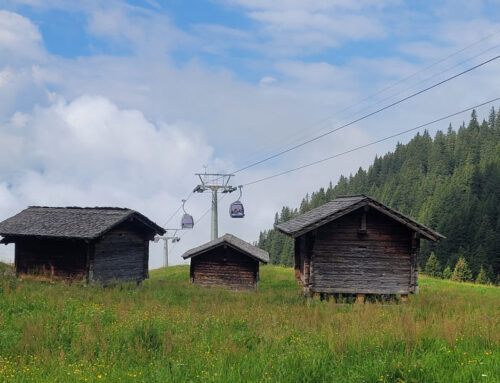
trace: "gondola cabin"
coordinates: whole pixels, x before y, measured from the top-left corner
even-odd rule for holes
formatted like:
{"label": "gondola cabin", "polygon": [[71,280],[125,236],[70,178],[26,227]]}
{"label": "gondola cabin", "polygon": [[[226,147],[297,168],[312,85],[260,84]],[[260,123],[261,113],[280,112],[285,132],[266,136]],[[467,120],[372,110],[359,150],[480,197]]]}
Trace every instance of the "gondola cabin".
{"label": "gondola cabin", "polygon": [[192,216],[186,213],[184,214],[183,215],[181,221],[181,228],[184,229],[192,229],[194,226],[194,220]]}
{"label": "gondola cabin", "polygon": [[230,204],[230,214],[231,218],[244,218],[245,214],[244,209],[244,207],[241,201],[242,194],[242,190],[243,186],[242,185],[238,186],[239,190],[239,196],[238,200]]}
{"label": "gondola cabin", "polygon": [[244,218],[245,214],[244,211],[244,207],[242,203],[239,200],[232,203],[231,202],[230,209],[230,216],[233,218]]}
{"label": "gondola cabin", "polygon": [[373,198],[363,195],[343,196],[286,222],[275,225],[277,230],[295,239],[295,277],[303,287],[306,294],[359,294],[361,298],[366,294],[402,294],[405,298],[407,294],[418,292],[418,277],[417,262],[421,238],[436,241],[442,240],[443,236],[377,201]]}
{"label": "gondola cabin", "polygon": [[268,263],[269,257],[267,252],[248,243],[230,234],[225,234],[224,236],[193,249],[186,252],[182,257],[191,260],[190,269],[190,280],[194,283],[206,286],[219,286],[228,287],[232,289],[250,289],[257,288],[259,277],[259,267],[260,263]]}
{"label": "gondola cabin", "polygon": [[87,208],[29,207],[18,214],[0,223],[0,234],[3,238],[1,242],[5,244],[15,243],[15,269],[18,274],[33,274],[46,277],[76,280],[84,280],[88,283],[107,284],[132,281],[140,282],[148,277],[149,249],[149,242],[156,234],[163,235],[166,231],[135,210],[116,208]]}

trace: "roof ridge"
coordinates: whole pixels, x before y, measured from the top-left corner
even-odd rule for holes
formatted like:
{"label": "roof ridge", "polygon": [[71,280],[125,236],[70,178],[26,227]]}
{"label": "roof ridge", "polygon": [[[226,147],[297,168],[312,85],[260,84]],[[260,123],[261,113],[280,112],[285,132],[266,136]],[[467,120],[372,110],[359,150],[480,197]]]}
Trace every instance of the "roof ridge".
{"label": "roof ridge", "polygon": [[129,208],[117,207],[113,207],[105,206],[101,207],[97,206],[93,207],[69,206],[38,206],[34,205],[32,206],[28,206],[28,210],[33,208],[38,209],[56,209],[61,210],[65,209],[84,210],[106,210],[127,211],[136,211],[134,210]]}
{"label": "roof ridge", "polygon": [[360,194],[345,195],[341,195],[337,196],[332,200],[330,201],[333,201],[337,199],[344,198],[360,197],[371,198],[373,199],[373,197],[371,197],[365,194],[360,193]]}
{"label": "roof ridge", "polygon": [[225,233],[224,235],[217,238],[199,246],[193,248],[185,252],[182,256],[182,258],[186,259],[208,250],[212,249],[214,246],[218,246],[224,242],[232,246],[236,247],[241,251],[245,252],[251,257],[257,258],[260,262],[269,263],[269,253],[266,251],[240,238],[235,235],[229,233]]}

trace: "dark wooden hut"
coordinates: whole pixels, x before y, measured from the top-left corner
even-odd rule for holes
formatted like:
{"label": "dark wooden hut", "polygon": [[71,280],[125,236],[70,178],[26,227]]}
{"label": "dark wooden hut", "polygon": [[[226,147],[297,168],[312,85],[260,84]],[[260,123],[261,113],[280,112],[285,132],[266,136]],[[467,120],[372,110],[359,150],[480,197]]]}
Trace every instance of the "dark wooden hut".
{"label": "dark wooden hut", "polygon": [[417,262],[421,238],[437,241],[445,237],[368,196],[362,195],[340,197],[319,207],[286,222],[275,225],[276,230],[295,238],[295,277],[304,287],[304,292],[308,294],[323,293],[359,294],[362,300],[365,294],[402,294],[405,298],[408,293],[418,293],[418,279]]}
{"label": "dark wooden hut", "polygon": [[15,269],[18,274],[40,274],[73,279],[84,279],[89,283],[107,284],[130,281],[140,282],[148,277],[149,242],[157,234],[164,234],[165,230],[141,214],[133,210],[120,208],[87,208],[69,207],[65,208],[45,207],[29,207],[18,214],[0,223],[0,234],[3,238],[1,242],[5,244],[15,243]]}
{"label": "dark wooden hut", "polygon": [[191,258],[190,273],[191,282],[203,285],[211,285],[224,286],[235,289],[245,289],[256,288],[259,280],[259,262],[268,263],[269,257],[267,252],[244,241],[230,234],[225,234],[224,236],[198,247],[190,250],[183,254],[184,259]]}

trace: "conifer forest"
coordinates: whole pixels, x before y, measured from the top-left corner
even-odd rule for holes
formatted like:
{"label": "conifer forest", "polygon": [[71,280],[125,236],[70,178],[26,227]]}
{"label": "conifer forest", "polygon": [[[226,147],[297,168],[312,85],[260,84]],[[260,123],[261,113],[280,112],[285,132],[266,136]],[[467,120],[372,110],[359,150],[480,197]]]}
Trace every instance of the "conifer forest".
{"label": "conifer forest", "polygon": [[[487,120],[479,120],[475,110],[468,121],[455,130],[450,124],[447,131],[438,131],[433,138],[427,131],[419,133],[406,144],[397,144],[395,150],[375,159],[367,170],[361,168],[354,174],[340,177],[337,183],[329,185],[305,196],[298,208],[285,206],[275,214],[275,224],[286,221],[296,216],[319,206],[341,195],[354,194],[367,194],[445,235],[446,239],[436,244],[423,241],[418,266],[424,270],[431,253],[435,253],[430,266],[440,275],[453,272],[459,260],[461,268],[464,260],[471,273],[468,279],[479,279],[498,283],[500,267],[500,114],[493,107]],[[285,236],[273,229],[260,232],[258,245],[269,252],[271,263],[293,266],[293,239]]]}

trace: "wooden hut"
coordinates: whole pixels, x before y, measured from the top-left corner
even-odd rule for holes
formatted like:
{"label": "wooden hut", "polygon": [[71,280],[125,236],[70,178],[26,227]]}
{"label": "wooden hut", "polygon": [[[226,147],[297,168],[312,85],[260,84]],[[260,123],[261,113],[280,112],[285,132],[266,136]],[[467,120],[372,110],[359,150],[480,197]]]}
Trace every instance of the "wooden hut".
{"label": "wooden hut", "polygon": [[69,207],[65,208],[45,207],[29,207],[18,214],[0,223],[0,234],[3,238],[1,242],[5,244],[15,243],[15,269],[18,274],[38,274],[73,279],[84,279],[89,283],[107,284],[130,281],[140,282],[148,277],[149,242],[157,234],[164,234],[166,231],[141,214],[133,210],[120,208],[87,208]]}
{"label": "wooden hut", "polygon": [[359,294],[359,299],[364,299],[364,294],[402,294],[405,299],[408,293],[418,293],[418,279],[417,262],[421,238],[437,241],[445,237],[368,196],[362,195],[352,195],[338,198],[286,222],[275,225],[276,230],[295,238],[295,278],[303,285],[305,294],[324,293]]}
{"label": "wooden hut", "polygon": [[191,282],[203,285],[211,285],[224,286],[235,289],[244,289],[257,288],[259,277],[259,262],[268,263],[269,257],[267,252],[248,243],[230,234],[225,235],[196,248],[190,250],[183,254],[184,259],[191,259],[190,272],[190,276]]}

